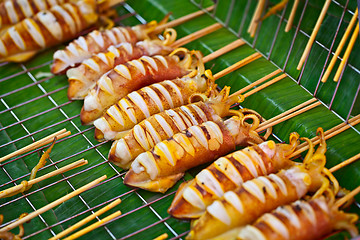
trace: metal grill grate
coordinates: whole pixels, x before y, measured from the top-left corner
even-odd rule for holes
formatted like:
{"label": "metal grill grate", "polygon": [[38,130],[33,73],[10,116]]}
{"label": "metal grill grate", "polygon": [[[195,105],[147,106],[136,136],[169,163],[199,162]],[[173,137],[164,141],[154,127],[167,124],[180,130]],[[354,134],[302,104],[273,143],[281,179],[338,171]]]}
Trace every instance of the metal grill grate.
{"label": "metal grill grate", "polygon": [[[37,77],[36,72],[49,69],[51,55],[49,51],[28,64],[13,64],[5,63],[0,65],[1,73],[0,85],[2,89],[0,97],[1,104],[0,113],[0,148],[3,156],[65,126],[72,131],[72,135],[58,141],[54,148],[54,154],[47,165],[41,169],[40,174],[57,169],[69,162],[84,157],[94,161],[81,169],[72,171],[33,187],[29,192],[6,199],[0,200],[0,213],[8,213],[5,225],[14,221],[17,216],[24,211],[34,211],[39,208],[38,200],[44,205],[63,195],[63,191],[57,196],[47,196],[46,191],[51,188],[62,188],[72,191],[90,181],[89,179],[81,179],[83,173],[87,172],[99,176],[105,171],[113,175],[91,190],[92,194],[82,193],[73,203],[80,207],[78,200],[83,204],[81,208],[60,216],[58,211],[54,211],[40,215],[35,221],[44,227],[32,229],[25,224],[25,239],[44,239],[55,235],[64,228],[76,222],[119,197],[124,200],[120,207],[123,214],[92,234],[103,239],[136,239],[150,231],[155,236],[167,231],[172,239],[179,239],[188,233],[189,223],[178,221],[164,215],[161,206],[165,202],[170,203],[175,193],[175,188],[165,195],[151,194],[141,190],[133,189],[122,186],[122,179],[125,173],[108,162],[106,155],[110,146],[109,142],[96,143],[93,139],[93,127],[85,127],[80,125],[79,114],[81,103],[68,101],[64,98],[67,86],[65,77]],[[294,50],[295,42],[300,38],[309,38],[308,31],[302,29],[301,24],[305,13],[309,7],[317,8],[317,5],[306,0],[298,22],[294,27],[295,31],[284,63],[280,63],[274,56],[275,46],[278,40],[282,25],[287,20],[284,15],[288,16],[286,8],[276,16],[278,22],[275,33],[271,38],[270,47],[266,53],[257,48],[257,42],[263,38],[260,34],[262,30],[261,23],[254,39],[243,34],[246,29],[247,23],[253,12],[255,1],[243,1],[245,6],[236,24],[232,24],[235,14],[237,0],[225,1],[219,0],[210,16],[218,21],[238,37],[243,37],[247,43],[275,65],[289,74],[290,78],[306,89],[302,83],[307,70],[308,59],[299,75],[295,76],[293,72],[288,72],[290,57]],[[43,148],[34,150],[1,164],[0,183],[0,188],[4,189],[20,183],[30,175],[29,171],[35,164],[33,159],[38,159]],[[348,8],[349,0],[343,4],[333,0],[332,3],[343,9],[336,32],[330,45],[318,41],[314,44],[327,52],[325,67],[333,53],[335,44],[339,37],[338,32],[343,26],[345,16],[355,14]],[[334,99],[338,93],[340,80],[334,90],[333,96],[330,102],[323,101],[324,105],[343,121],[347,121],[354,113],[360,87],[360,82],[358,82],[357,90],[352,92],[353,103],[345,114],[338,113],[333,105]],[[124,231],[120,233],[114,225],[127,223],[128,219],[134,212],[152,215],[149,221],[138,222],[138,228],[130,227],[131,232]],[[145,19],[134,10],[130,5],[125,3],[121,8],[123,15],[127,17],[135,16],[140,23],[146,23]],[[224,18],[217,16],[218,5],[229,2],[228,13]],[[358,80],[360,73],[357,63],[349,62],[345,71],[354,71]],[[319,86],[324,69],[322,68],[316,89],[308,90],[313,96],[321,98]],[[97,188],[105,188],[102,198],[93,200]],[[121,188],[120,193],[106,194],[115,186]],[[204,9],[203,2],[193,0],[192,4]],[[61,146],[66,152],[56,152],[57,146]],[[24,97],[25,101],[16,101],[18,96]],[[80,142],[85,147],[76,149]],[[134,205],[126,203],[130,199],[136,199],[131,201]],[[63,207],[72,207],[70,203]],[[358,129],[352,128],[359,134]]]}

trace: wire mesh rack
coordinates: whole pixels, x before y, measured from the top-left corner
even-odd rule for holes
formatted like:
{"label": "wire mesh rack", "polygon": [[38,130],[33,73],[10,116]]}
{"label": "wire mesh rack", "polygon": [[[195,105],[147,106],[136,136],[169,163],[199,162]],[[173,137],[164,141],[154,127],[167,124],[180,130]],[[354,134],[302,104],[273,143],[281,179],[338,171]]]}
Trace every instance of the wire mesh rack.
{"label": "wire mesh rack", "polygon": [[[30,191],[5,199],[0,199],[0,213],[6,217],[3,226],[15,221],[22,212],[32,212],[98,177],[107,173],[108,179],[86,192],[41,215],[25,225],[25,235],[22,239],[47,239],[99,209],[117,198],[121,198],[123,202],[117,207],[123,214],[107,224],[85,236],[104,239],[150,239],[167,232],[172,239],[182,238],[188,233],[190,222],[173,219],[165,212],[175,193],[178,184],[165,194],[157,194],[127,187],[121,182],[126,172],[108,162],[107,157],[110,142],[96,142],[93,138],[94,126],[81,126],[79,115],[82,103],[78,101],[68,101],[66,97],[67,82],[65,76],[47,76],[54,49],[49,49],[29,62],[21,64],[1,63],[0,68],[0,147],[2,156],[29,144],[64,127],[72,131],[72,135],[57,141],[48,163],[40,170],[39,174],[50,172],[78,159],[84,158],[89,160],[89,164],[37,184]],[[325,85],[320,82],[330,58],[356,7],[351,1],[333,1],[325,23],[329,25],[316,40],[312,50],[300,72],[294,70],[294,66],[311,32],[311,23],[306,22],[307,14],[320,13],[322,1],[302,1],[298,11],[297,22],[293,27],[292,34],[283,35],[283,28],[289,14],[289,6],[267,21],[261,22],[254,38],[249,37],[246,31],[257,1],[234,0],[224,1],[218,0],[215,4],[214,10],[208,13],[205,19],[220,22],[233,38],[242,37],[252,49],[259,52],[273,65],[287,73],[290,79],[309,94],[321,100],[323,104],[339,122],[348,121],[352,116],[359,114],[360,62],[356,57],[350,58],[339,82]],[[0,164],[0,188],[4,189],[18,184],[29,177],[31,168],[35,165],[45,146]],[[141,7],[134,1],[130,1],[117,8],[122,17],[120,24],[129,24],[144,23],[157,13],[162,16],[171,11],[172,3],[163,1],[147,2]],[[360,128],[352,127],[352,132],[343,137],[354,139],[354,151],[347,154],[359,153]],[[185,3],[190,7],[186,11],[206,8],[211,2],[193,0]],[[199,47],[205,54],[215,49],[201,39],[188,45],[194,48]],[[177,29],[183,36],[192,30],[182,26]],[[318,60],[323,62],[323,68],[311,68]],[[333,165],[338,161],[340,153],[335,149],[330,153],[336,155]],[[192,179],[193,173],[186,174],[183,180]],[[284,138],[284,134],[274,135],[280,141]],[[355,183],[360,183],[359,177],[354,177]],[[356,46],[353,52],[359,52],[360,48]],[[348,102],[352,104],[344,106],[341,102]],[[216,71],[216,65],[209,65]],[[217,59],[216,63],[227,60]],[[223,80],[222,85],[231,80]],[[332,91],[329,99],[327,91]],[[180,0],[172,4],[180,4]],[[335,25],[335,29],[328,30]],[[279,56],[283,51],[285,55]]]}

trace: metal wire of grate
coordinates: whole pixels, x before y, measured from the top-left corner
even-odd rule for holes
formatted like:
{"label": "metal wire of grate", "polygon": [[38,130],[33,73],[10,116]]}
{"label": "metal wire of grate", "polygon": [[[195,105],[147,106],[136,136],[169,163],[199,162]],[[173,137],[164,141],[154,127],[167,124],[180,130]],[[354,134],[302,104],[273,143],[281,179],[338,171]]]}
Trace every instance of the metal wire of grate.
{"label": "metal wire of grate", "polygon": [[[0,209],[4,207],[8,207],[17,202],[24,199],[34,212],[36,208],[31,200],[32,196],[60,183],[66,183],[72,190],[76,190],[71,180],[85,172],[87,172],[104,165],[109,166],[116,174],[95,187],[98,187],[112,181],[116,181],[123,178],[125,172],[119,172],[113,165],[109,163],[106,156],[98,149],[108,142],[94,144],[86,134],[94,129],[94,127],[86,127],[83,131],[75,120],[79,117],[79,113],[71,117],[63,108],[73,103],[69,101],[60,104],[53,96],[67,87],[60,87],[51,91],[47,91],[43,84],[49,81],[53,81],[54,77],[48,77],[41,79],[37,79],[32,73],[32,71],[50,65],[52,61],[47,61],[36,66],[28,68],[23,64],[19,64],[21,71],[11,74],[0,79],[0,83],[7,81],[20,76],[29,78],[32,82],[24,86],[21,86],[0,96],[1,103],[5,106],[5,109],[0,111],[0,114],[10,113],[15,120],[15,122],[5,126],[1,126],[0,132],[5,133],[13,127],[21,127],[26,134],[16,139],[11,139],[8,135],[9,141],[1,145],[0,149],[15,145],[23,140],[30,139],[35,142],[35,135],[66,123],[71,125],[76,131],[69,136],[58,141],[58,143],[64,142],[80,136],[89,146],[89,147],[56,161],[51,158],[49,163],[39,171],[41,171],[54,167],[58,169],[61,164],[72,158],[77,157],[89,151],[95,151],[102,161],[70,175],[62,174],[61,179],[17,197],[9,201],[0,204]],[[41,214],[39,218],[44,225],[42,229],[27,233],[23,239],[35,238],[42,233],[48,231],[55,237],[56,233],[53,229],[66,223],[76,218],[80,219],[87,214],[93,213],[99,208],[109,203],[117,198],[123,198],[131,194],[135,194],[142,203],[142,205],[132,209],[111,221],[112,222],[127,216],[142,209],[147,208],[155,215],[158,220],[131,233],[124,236],[119,236],[111,232],[107,225],[102,226],[108,235],[107,237],[113,239],[127,239],[156,226],[162,224],[175,236],[171,239],[179,239],[185,236],[189,231],[178,232],[168,223],[170,216],[161,216],[153,206],[154,204],[175,194],[175,192],[171,192],[156,198],[149,200],[145,197],[136,189],[129,189],[129,190],[117,196],[92,206],[80,194],[79,199],[85,207],[85,210],[63,219],[55,223],[48,223],[45,217]],[[309,38],[308,34],[300,28],[303,17],[307,7],[310,3],[306,0],[305,5],[300,17],[285,63],[281,66],[272,60],[273,49],[279,33],[282,22],[287,21],[285,17],[286,8],[277,15],[279,22],[274,36],[272,42],[270,50],[265,57],[279,68],[286,71],[287,64],[296,38],[301,34]],[[225,21],[216,17],[217,4],[215,4],[215,9],[211,16],[221,23],[240,38],[245,26],[245,21],[250,15],[250,6],[253,1],[249,1],[244,10],[243,18],[238,20],[238,25],[235,30],[229,27],[229,23],[233,13],[233,8],[236,0],[231,0],[229,10]],[[31,174],[29,173],[17,177],[13,177],[6,167],[25,157],[44,150],[46,146],[39,149],[31,151],[21,156],[14,158],[9,161],[0,164],[1,171],[7,176],[8,180],[2,183],[0,187],[10,187],[27,178]],[[44,125],[41,129],[34,131],[29,130],[26,125],[29,121],[34,120],[38,117],[58,110],[65,119],[56,122],[48,125]],[[51,102],[52,106],[45,110],[21,119],[17,114],[16,110],[29,104],[45,98]],[[30,99],[15,105],[9,104],[5,98],[33,87],[37,87],[41,94]],[[317,45],[329,52],[325,63],[326,64],[333,53],[333,48],[338,35],[336,34],[329,49],[322,42],[314,41]],[[134,16],[142,23],[146,22],[142,16],[136,13],[134,9],[126,3],[122,6],[128,11],[127,17]],[[347,8],[349,0],[343,5],[334,0],[332,2],[343,8],[343,13],[339,21],[337,32],[338,32],[346,12],[355,14]],[[353,103],[346,118],[343,118],[334,111],[332,111],[344,121],[349,119],[359,92],[360,84],[359,85]],[[261,24],[252,42],[246,41],[257,50],[256,44],[261,28]],[[290,77],[300,85],[307,62],[306,60],[301,73],[297,79]],[[197,2],[192,0],[193,4],[203,9],[203,1]],[[350,64],[346,65],[360,75],[360,70]],[[311,94],[316,97],[321,77],[320,77],[315,91]],[[3,226],[15,221],[14,219],[3,224]],[[333,95],[333,99],[337,93],[337,87]],[[327,107],[331,109],[332,105],[332,101]],[[7,66],[5,63],[0,66]]]}

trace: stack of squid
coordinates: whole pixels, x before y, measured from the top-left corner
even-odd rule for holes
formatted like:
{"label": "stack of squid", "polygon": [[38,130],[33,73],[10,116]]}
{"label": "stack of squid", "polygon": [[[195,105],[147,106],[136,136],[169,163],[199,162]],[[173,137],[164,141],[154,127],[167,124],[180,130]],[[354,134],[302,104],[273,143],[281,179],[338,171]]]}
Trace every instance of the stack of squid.
{"label": "stack of squid", "polygon": [[314,154],[313,142],[306,138],[301,138],[309,143],[309,150],[302,163],[292,161],[288,158],[296,149],[299,143],[299,137],[298,133],[292,133],[288,144],[275,144],[272,140],[240,150],[218,159],[196,175],[194,179],[181,184],[168,211],[172,216],[182,219],[193,219],[191,229],[187,239],[308,239],[319,239],[337,230],[347,230],[353,238],[359,234],[355,224],[358,219],[357,215],[344,212],[338,209],[334,198],[339,192],[339,184],[329,170],[325,168],[326,160],[325,156],[326,148],[325,138],[321,127],[318,131],[321,140],[320,145]]}
{"label": "stack of squid", "polygon": [[[230,107],[243,100],[240,96],[229,96],[230,87],[224,87],[219,93],[211,72],[204,67],[201,53],[182,48],[172,50],[171,46],[177,35],[172,28],[164,32],[164,40],[159,40],[153,32],[157,23],[153,23],[131,27],[118,27],[105,31],[95,31],[70,43],[66,48],[54,53],[53,73],[66,73],[69,79],[68,97],[72,100],[85,99],[80,115],[82,124],[95,124],[95,138],[100,141],[114,140],[109,153],[109,160],[127,171],[124,180],[124,184],[156,192],[165,192],[181,179],[188,169],[207,163],[212,163],[192,180],[181,184],[169,209],[169,213],[176,218],[194,219],[188,239],[316,239],[336,229],[347,229],[353,237],[358,234],[354,223],[358,216],[339,211],[333,200],[340,189],[337,181],[325,166],[326,145],[322,129],[318,131],[321,137],[321,143],[315,154],[311,141],[305,138],[310,147],[303,163],[297,163],[289,159],[299,143],[299,134],[291,133],[289,144],[276,144],[272,141],[265,141],[270,133],[269,129],[263,137],[255,131],[263,119],[257,112],[249,109],[234,110]],[[238,146],[247,147],[235,152]]]}
{"label": "stack of squid", "polygon": [[98,22],[99,18],[102,13],[98,11],[98,5],[96,0],[7,0],[0,3],[0,62],[8,61],[17,62],[22,62],[28,60],[41,50],[54,46],[58,44],[72,39],[76,37],[83,31],[94,25]]}

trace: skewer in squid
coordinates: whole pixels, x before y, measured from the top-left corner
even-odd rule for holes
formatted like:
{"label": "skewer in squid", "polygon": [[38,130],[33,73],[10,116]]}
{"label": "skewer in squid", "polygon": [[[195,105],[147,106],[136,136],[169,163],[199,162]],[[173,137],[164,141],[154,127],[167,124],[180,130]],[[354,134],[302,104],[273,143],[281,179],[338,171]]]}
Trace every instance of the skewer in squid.
{"label": "skewer in squid", "polygon": [[109,160],[120,167],[127,169],[129,168],[133,160],[140,154],[149,150],[157,144],[192,126],[201,124],[207,121],[218,121],[222,118],[231,114],[230,106],[237,102],[242,101],[241,96],[228,97],[230,89],[229,87],[225,87],[219,94],[211,90],[210,96],[207,100],[205,95],[201,94],[197,94],[193,96],[196,101],[196,96],[205,98],[205,100],[161,112],[150,117],[136,125],[121,138],[113,143],[109,155]]}
{"label": "skewer in squid", "polygon": [[[259,136],[255,130],[258,126],[260,121],[255,114],[249,114],[241,117],[234,116],[224,121],[220,120],[216,121],[208,121],[196,126],[192,126],[185,130],[174,135],[169,139],[156,144],[151,150],[140,154],[132,163],[130,169],[125,176],[124,183],[128,185],[156,192],[164,192],[171,187],[183,176],[185,171],[193,167],[213,161],[219,157],[235,150],[236,146],[247,146],[263,142],[263,139]],[[249,119],[253,120],[252,125],[245,121]]]}
{"label": "skewer in squid", "polygon": [[334,201],[334,197],[331,195],[327,197],[323,196],[306,201],[304,200],[298,200],[291,204],[278,207],[270,213],[266,213],[256,220],[256,222],[251,225],[247,225],[243,227],[235,229],[216,238],[218,240],[229,240],[233,239],[246,240],[300,240],[304,239],[309,240],[313,240],[320,239],[336,230],[347,230],[353,238],[359,235],[358,230],[354,223],[358,220],[357,214],[346,213],[338,209]]}
{"label": "skewer in squid", "polygon": [[80,0],[73,3],[66,3],[62,5],[57,5],[52,7],[48,10],[41,11],[32,17],[26,18],[20,22],[9,28],[0,36],[0,62],[7,61],[21,62],[30,58],[40,51],[44,49],[74,38],[78,33],[87,28],[96,22],[98,17],[96,10],[96,0]]}
{"label": "skewer in squid", "polygon": [[193,77],[187,76],[172,80],[168,80],[147,86],[136,91],[132,92],[123,98],[114,105],[110,107],[102,117],[94,121],[95,129],[95,138],[100,141],[104,139],[109,140],[114,140],[118,139],[143,120],[155,114],[171,109],[186,105],[196,98],[191,96],[197,95],[202,98],[207,98],[209,94],[214,94],[216,86],[214,83],[214,79],[210,70],[204,71],[204,67],[200,59],[200,62],[197,69],[194,72],[195,76]]}
{"label": "skewer in squid", "polygon": [[146,39],[138,42],[134,45],[132,43],[124,42],[116,46],[110,46],[107,50],[107,52],[101,52],[85,60],[77,67],[68,69],[66,73],[69,82],[68,95],[69,100],[83,99],[91,88],[93,88],[99,78],[104,74],[115,67],[117,65],[125,63],[131,60],[137,59],[142,56],[165,55],[170,54],[174,49],[169,46],[171,44],[176,40],[176,31],[173,29],[167,29],[164,34],[165,40],[162,41],[158,39],[150,40]]}
{"label": "skewer in squid", "polygon": [[[165,56],[157,55],[152,57],[144,56],[139,59],[130,61],[124,64],[117,65],[114,69],[103,75],[97,82],[94,88],[90,90],[84,100],[84,104],[80,116],[82,124],[89,124],[103,115],[104,111],[131,92],[151,84],[160,82],[165,80],[169,80],[181,77],[187,74],[191,74],[202,61],[198,60],[199,54],[195,54],[196,50],[190,52],[186,49],[182,48],[178,48],[172,52],[169,56]],[[179,57],[180,56],[184,58],[181,61]],[[126,106],[127,110],[131,110]]]}
{"label": "skewer in squid", "polygon": [[161,25],[167,22],[169,15],[167,15],[163,20],[158,23],[156,21],[152,21],[146,24],[137,25],[132,27],[114,27],[110,29],[102,31],[95,30],[83,37],[82,36],[68,44],[65,49],[56,51],[53,57],[54,61],[51,67],[51,73],[58,74],[64,73],[68,68],[73,67],[97,53],[104,52],[111,46],[126,42],[133,44],[140,41],[150,38],[150,36],[157,26]]}
{"label": "skewer in squid", "polygon": [[68,0],[8,0],[0,2],[0,32],[4,31],[9,27],[17,23],[26,18],[30,17],[34,15],[40,11],[49,9],[54,6],[63,4],[70,1]]}
{"label": "skewer in squid", "polygon": [[269,141],[240,150],[218,159],[209,166],[197,174],[195,178],[181,184],[168,211],[173,216],[177,218],[198,218],[204,213],[207,207],[216,200],[221,198],[225,192],[235,189],[247,181],[255,178],[277,172],[282,169],[290,167],[295,164],[289,158],[299,144],[299,135],[296,133],[292,133],[289,140],[290,144],[277,144],[273,141]]}
{"label": "skewer in squid", "polygon": [[324,155],[326,151],[326,145],[322,129],[319,128],[317,132],[321,134],[321,143],[314,154],[312,142],[308,139],[309,149],[303,164],[296,165],[286,170],[282,170],[275,174],[271,174],[267,176],[262,176],[244,183],[235,190],[226,192],[221,199],[214,201],[211,205],[207,207],[206,211],[199,219],[195,221],[189,234],[187,239],[206,239],[213,238],[237,227],[252,223],[263,214],[273,210],[279,206],[291,203],[303,197],[308,192],[317,192],[313,195],[313,199],[319,196],[330,187],[333,188],[333,192],[336,194],[339,188],[338,182],[328,169],[324,168],[326,159]]}

